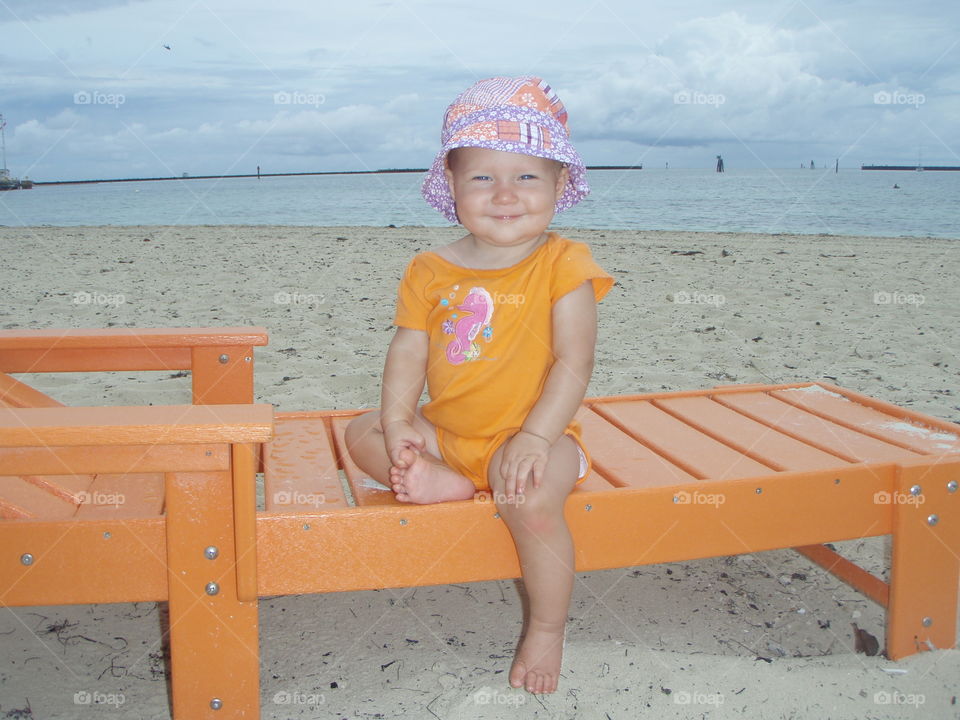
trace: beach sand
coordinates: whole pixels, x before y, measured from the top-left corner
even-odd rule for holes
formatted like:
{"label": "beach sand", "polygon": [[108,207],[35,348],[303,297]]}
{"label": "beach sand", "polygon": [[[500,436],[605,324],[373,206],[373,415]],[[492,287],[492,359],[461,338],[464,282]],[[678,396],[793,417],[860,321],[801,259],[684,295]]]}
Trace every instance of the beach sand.
{"label": "beach sand", "polygon": [[[896,663],[854,652],[852,622],[883,640],[884,610],[789,550],[579,575],[573,593],[560,691],[538,699],[508,688],[506,676],[521,622],[520,588],[516,581],[262,599],[260,604],[263,718],[575,718],[872,718],[959,717],[960,651],[927,652]],[[702,388],[729,383],[823,380],[954,422],[960,421],[960,293],[957,240],[568,229],[563,234],[586,242],[618,283],[599,307],[600,333],[591,395]],[[0,228],[5,255],[0,281],[6,296],[0,312],[2,328],[262,325],[270,331],[270,344],[256,353],[256,398],[285,410],[375,407],[398,279],[410,256],[457,237],[456,228],[181,227]],[[163,604],[137,604],[0,609],[0,718],[162,718],[169,712],[160,633]],[[189,381],[164,374],[117,373],[101,375],[36,376],[29,381],[67,404],[163,404],[189,401]],[[885,578],[890,544],[881,538],[838,543],[844,553]],[[101,710],[74,703],[77,692],[101,699]]]}

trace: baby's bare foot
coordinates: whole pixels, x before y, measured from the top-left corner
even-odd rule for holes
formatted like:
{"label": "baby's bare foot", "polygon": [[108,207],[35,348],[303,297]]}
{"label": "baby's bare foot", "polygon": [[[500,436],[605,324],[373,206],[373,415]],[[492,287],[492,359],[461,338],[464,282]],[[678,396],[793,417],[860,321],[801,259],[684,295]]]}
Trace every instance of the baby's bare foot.
{"label": "baby's bare foot", "polygon": [[401,450],[400,459],[406,467],[393,466],[390,470],[390,483],[397,499],[402,502],[424,504],[469,499],[474,496],[476,489],[471,481],[446,466],[433,461],[429,456],[417,454],[410,450]]}
{"label": "baby's bare foot", "polygon": [[552,693],[556,691],[562,663],[564,629],[561,624],[558,629],[548,625],[531,622],[521,641],[510,670],[509,679],[510,685],[515,688],[523,688],[531,693],[538,694]]}

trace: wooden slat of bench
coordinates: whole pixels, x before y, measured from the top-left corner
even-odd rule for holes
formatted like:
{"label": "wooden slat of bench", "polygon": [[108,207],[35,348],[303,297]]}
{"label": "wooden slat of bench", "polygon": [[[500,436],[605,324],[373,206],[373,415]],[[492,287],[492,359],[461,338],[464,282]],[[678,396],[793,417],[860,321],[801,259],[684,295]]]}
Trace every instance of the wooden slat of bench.
{"label": "wooden slat of bench", "polygon": [[599,414],[588,408],[581,408],[576,417],[582,427],[584,444],[590,454],[592,463],[596,470],[614,486],[623,487],[646,487],[669,486],[697,481],[696,478],[643,445]]}
{"label": "wooden slat of bench", "polygon": [[796,470],[816,470],[833,468],[845,463],[843,459],[783,434],[774,426],[766,425],[749,418],[707,397],[687,397],[683,398],[668,398],[653,401],[655,405],[669,412],[695,428],[712,436],[760,462],[781,471]]}
{"label": "wooden slat of bench", "polygon": [[319,414],[313,417],[296,416],[291,417],[279,413],[275,418],[275,435],[273,440],[263,445],[263,459],[265,494],[265,506],[267,511],[305,511],[348,506],[339,477],[335,452],[330,445],[323,417]]}
{"label": "wooden slat of bench", "polygon": [[10,519],[39,518],[47,520],[57,520],[71,518],[76,510],[76,505],[18,476],[0,476],[0,518]]}
{"label": "wooden slat of bench", "polygon": [[629,434],[699,479],[710,480],[722,480],[770,475],[772,469],[719,442],[677,419],[647,401],[631,401],[621,403],[613,402],[594,405],[595,411],[617,424]]}
{"label": "wooden slat of bench", "polygon": [[405,504],[397,501],[392,491],[375,487],[369,476],[360,469],[353,460],[348,451],[344,435],[346,427],[353,418],[347,415],[346,417],[333,417],[331,420],[335,441],[355,503],[360,506],[371,505],[401,505]]}
{"label": "wooden slat of bench", "polygon": [[81,502],[83,492],[87,491],[96,478],[91,474],[44,475],[32,475],[21,475],[20,477],[49,493],[75,505]]}
{"label": "wooden slat of bench", "polygon": [[160,515],[163,511],[164,495],[164,475],[159,473],[129,473],[127,474],[98,474],[91,485],[81,497],[82,501],[76,511],[75,520],[97,520],[143,518]]}
{"label": "wooden slat of bench", "polygon": [[960,436],[939,429],[924,427],[914,422],[867,407],[838,394],[815,385],[808,388],[772,391],[771,395],[790,404],[831,420],[837,423],[892,444],[925,454],[945,454],[960,451]]}
{"label": "wooden slat of bench", "polygon": [[919,458],[917,454],[903,448],[886,443],[819,417],[762,392],[713,396],[716,401],[762,423],[775,426],[783,433],[851,462],[885,462]]}
{"label": "wooden slat of bench", "polygon": [[0,372],[0,407],[16,408],[37,407],[63,407],[62,403],[3,372]]}

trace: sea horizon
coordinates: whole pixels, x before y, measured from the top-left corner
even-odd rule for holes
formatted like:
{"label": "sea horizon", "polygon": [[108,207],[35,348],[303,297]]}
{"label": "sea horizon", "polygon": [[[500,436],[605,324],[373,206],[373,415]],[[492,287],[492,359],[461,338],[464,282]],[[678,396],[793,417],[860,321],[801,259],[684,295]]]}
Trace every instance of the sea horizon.
{"label": "sea horizon", "polygon": [[[960,174],[951,172],[867,171],[829,167],[805,168],[727,169],[723,174],[704,168],[593,169],[587,173],[593,191],[582,203],[554,218],[555,226],[603,229],[739,232],[774,234],[936,237],[960,239]],[[420,194],[423,169],[249,175],[236,177],[150,179],[38,185],[32,189],[0,193],[0,227],[186,225],[442,226],[450,224],[424,202]]]}

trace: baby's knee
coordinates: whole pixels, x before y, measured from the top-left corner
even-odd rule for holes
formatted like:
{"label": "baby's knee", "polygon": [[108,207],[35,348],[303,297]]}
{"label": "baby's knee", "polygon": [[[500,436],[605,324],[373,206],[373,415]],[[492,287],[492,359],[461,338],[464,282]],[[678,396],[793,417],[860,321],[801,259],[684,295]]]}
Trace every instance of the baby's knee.
{"label": "baby's knee", "polygon": [[529,490],[516,496],[511,501],[502,495],[497,497],[497,507],[500,514],[511,528],[536,535],[549,534],[565,523],[563,508],[563,503],[559,505],[545,494],[534,489]]}
{"label": "baby's knee", "polygon": [[379,411],[371,411],[354,417],[347,425],[344,432],[344,438],[349,449],[367,441],[374,434],[378,435],[382,433],[379,427]]}

